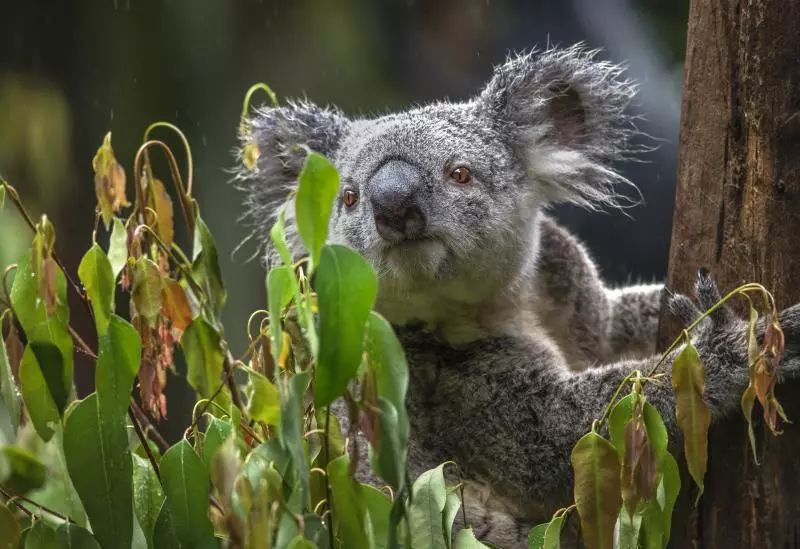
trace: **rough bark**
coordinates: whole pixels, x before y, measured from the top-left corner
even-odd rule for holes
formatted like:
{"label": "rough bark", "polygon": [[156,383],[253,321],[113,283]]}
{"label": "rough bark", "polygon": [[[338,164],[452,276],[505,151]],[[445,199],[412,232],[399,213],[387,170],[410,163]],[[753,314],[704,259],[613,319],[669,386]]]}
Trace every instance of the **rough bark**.
{"label": "rough bark", "polygon": [[[691,0],[680,141],[679,172],[667,285],[676,291],[690,294],[698,266],[708,267],[724,292],[744,282],[758,281],[773,291],[780,307],[800,301],[800,0]],[[738,418],[713,426],[706,490],[698,510],[683,510],[691,516],[673,528],[673,546],[728,547],[800,547],[800,427],[789,425],[779,439],[766,435],[761,425],[759,442],[762,465],[755,466],[748,448],[744,421]],[[777,395],[800,426],[800,383],[783,385]],[[676,335],[676,325],[662,318],[661,341],[666,342]]]}

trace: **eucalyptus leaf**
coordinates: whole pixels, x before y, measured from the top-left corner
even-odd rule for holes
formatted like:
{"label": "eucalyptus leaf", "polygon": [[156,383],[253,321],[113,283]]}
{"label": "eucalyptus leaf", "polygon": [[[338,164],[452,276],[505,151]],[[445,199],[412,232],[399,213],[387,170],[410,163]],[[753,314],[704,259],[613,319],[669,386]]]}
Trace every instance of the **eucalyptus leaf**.
{"label": "eucalyptus leaf", "polygon": [[361,361],[364,344],[364,334],[367,320],[377,294],[377,278],[369,264],[357,253],[343,246],[331,245],[322,249],[320,262],[316,277],[316,285],[319,307],[319,349],[315,374],[314,401],[317,407],[326,406],[345,391],[348,383],[355,375]]}
{"label": "eucalyptus leaf", "polygon": [[57,527],[55,534],[57,546],[70,549],[100,549],[100,546],[94,536],[87,530],[79,526],[66,522]]}
{"label": "eucalyptus leaf", "polygon": [[269,425],[280,426],[280,396],[277,387],[261,374],[252,370],[248,372],[250,378],[250,382],[247,389],[247,395],[248,399],[247,408],[247,412],[250,417],[255,420]]}
{"label": "eucalyptus leaf", "polygon": [[304,445],[304,399],[310,380],[308,371],[297,373],[290,378],[282,380],[281,399],[281,441],[283,446],[289,453],[296,472],[298,485],[300,492],[302,508],[308,508],[310,501],[309,476],[309,468]]}
{"label": "eucalyptus leaf", "polygon": [[109,247],[107,256],[112,269],[112,274],[115,281],[120,273],[127,263],[128,256],[127,243],[127,233],[124,224],[119,218],[115,217],[113,221],[113,227],[109,242]]}
{"label": "eucalyptus leaf", "polygon": [[94,243],[83,257],[78,268],[78,275],[91,302],[97,333],[101,335],[105,333],[112,313],[115,287],[113,270],[110,261],[98,244]]}
{"label": "eucalyptus leaf", "polygon": [[137,312],[148,321],[150,326],[154,326],[161,310],[162,302],[163,278],[158,266],[148,258],[142,255],[135,263],[133,268],[131,296]]}
{"label": "eucalyptus leaf", "polygon": [[213,237],[206,224],[200,216],[199,208],[194,201],[194,211],[195,225],[192,256],[192,273],[194,278],[203,290],[207,299],[214,319],[218,324],[221,320],[221,314],[227,299],[227,293],[224,286],[216,245]]}
{"label": "eucalyptus leaf", "polygon": [[489,548],[475,538],[474,531],[470,528],[466,528],[459,531],[456,536],[453,545],[453,549],[472,549]]}
{"label": "eucalyptus leaf", "polygon": [[446,549],[447,545],[443,529],[443,515],[447,499],[447,495],[443,470],[444,464],[422,473],[413,484],[411,504],[408,511],[408,517],[412,547],[424,547],[432,549]]}
{"label": "eucalyptus leaf", "polygon": [[60,421],[59,411],[48,388],[37,359],[30,345],[24,350],[20,364],[19,371],[21,393],[30,419],[38,435],[45,441],[50,440],[55,432],[55,427]]}
{"label": "eucalyptus leaf", "polygon": [[136,516],[149,549],[155,549],[153,538],[158,515],[165,498],[160,482],[148,460],[133,454],[133,484],[134,508]]}
{"label": "eucalyptus leaf", "polygon": [[321,250],[327,238],[329,220],[332,210],[334,201],[339,189],[339,176],[334,166],[323,156],[315,152],[310,152],[307,156],[299,178],[299,184],[295,199],[295,219],[298,233],[309,253],[310,264],[309,272],[313,272],[315,267],[319,265]]}
{"label": "eucalyptus leaf", "polygon": [[53,549],[57,543],[55,531],[49,523],[40,519],[33,522],[32,526],[27,532],[25,536],[24,545],[25,549]]}
{"label": "eucalyptus leaf", "polygon": [[[13,436],[16,436],[21,417],[21,396],[14,378],[10,362],[5,343],[0,335],[0,397],[8,413],[10,423]],[[2,316],[0,316],[0,325],[2,325]]]}
{"label": "eucalyptus leaf", "polygon": [[184,333],[180,343],[187,363],[187,379],[190,385],[204,398],[210,398],[218,388],[221,382],[221,374],[223,369],[224,357],[221,346],[221,337],[218,331],[200,315],[193,320]]}
{"label": "eucalyptus leaf", "polygon": [[363,493],[364,488],[349,474],[349,458],[346,454],[331,461],[328,465],[327,470],[333,506],[333,512],[334,528],[337,536],[342,542],[344,547],[372,547],[371,531],[368,527],[369,522],[367,509]]}
{"label": "eucalyptus leaf", "polygon": [[270,332],[271,350],[274,363],[278,365],[283,341],[281,317],[284,309],[298,290],[294,273],[291,266],[284,266],[271,269],[267,276],[267,292],[270,317]]}

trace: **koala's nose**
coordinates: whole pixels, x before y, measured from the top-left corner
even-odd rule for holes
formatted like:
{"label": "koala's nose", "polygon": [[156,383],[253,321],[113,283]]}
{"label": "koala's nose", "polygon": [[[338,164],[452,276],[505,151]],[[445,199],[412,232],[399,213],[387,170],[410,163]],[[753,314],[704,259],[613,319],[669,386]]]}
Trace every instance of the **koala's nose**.
{"label": "koala's nose", "polygon": [[373,210],[376,228],[381,237],[391,242],[420,237],[426,229],[426,218],[420,203],[420,192],[424,187],[424,180],[419,170],[407,162],[396,160],[392,160],[383,165],[372,177],[370,202]]}

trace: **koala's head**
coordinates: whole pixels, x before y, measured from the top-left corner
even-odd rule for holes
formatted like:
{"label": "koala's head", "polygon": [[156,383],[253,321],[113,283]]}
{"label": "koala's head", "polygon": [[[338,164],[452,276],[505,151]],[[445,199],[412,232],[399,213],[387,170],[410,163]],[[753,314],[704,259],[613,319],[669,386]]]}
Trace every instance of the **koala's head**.
{"label": "koala's head", "polygon": [[[513,277],[535,252],[536,213],[544,203],[569,202],[590,208],[621,205],[626,198],[614,191],[618,183],[628,183],[610,165],[625,154],[634,128],[624,111],[636,88],[621,76],[621,67],[594,59],[595,52],[576,47],[515,56],[495,69],[492,79],[475,98],[461,103],[441,102],[378,118],[350,119],[334,108],[323,108],[307,102],[296,102],[284,107],[259,109],[250,121],[261,152],[255,172],[242,169],[237,179],[246,196],[246,218],[253,226],[257,240],[266,244],[276,214],[295,184],[306,153],[304,146],[328,156],[340,172],[341,185],[331,218],[330,240],[348,245],[362,253],[376,268],[382,283],[408,289],[425,288],[463,277],[489,284]],[[304,253],[292,227],[290,207],[287,214],[289,241],[298,255]]]}

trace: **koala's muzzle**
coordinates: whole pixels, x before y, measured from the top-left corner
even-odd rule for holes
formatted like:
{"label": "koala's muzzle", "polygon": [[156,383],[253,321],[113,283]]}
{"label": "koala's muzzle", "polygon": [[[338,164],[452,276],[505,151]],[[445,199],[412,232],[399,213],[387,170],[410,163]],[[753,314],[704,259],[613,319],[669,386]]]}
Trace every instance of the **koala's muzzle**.
{"label": "koala's muzzle", "polygon": [[415,166],[400,160],[390,160],[374,173],[370,181],[370,200],[374,216],[376,229],[383,239],[393,243],[408,239],[418,238],[424,234],[426,226],[426,217],[420,202],[425,188],[423,175]]}

